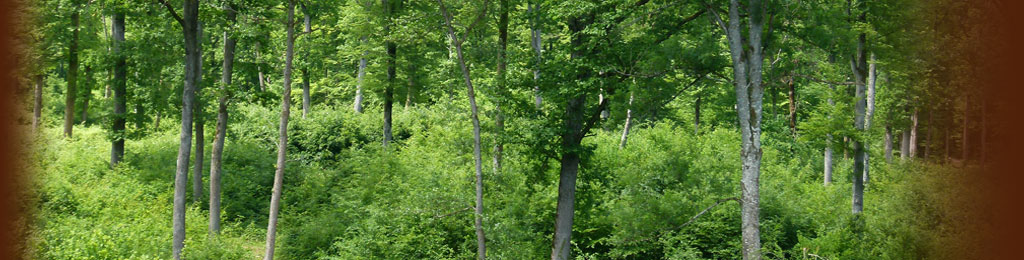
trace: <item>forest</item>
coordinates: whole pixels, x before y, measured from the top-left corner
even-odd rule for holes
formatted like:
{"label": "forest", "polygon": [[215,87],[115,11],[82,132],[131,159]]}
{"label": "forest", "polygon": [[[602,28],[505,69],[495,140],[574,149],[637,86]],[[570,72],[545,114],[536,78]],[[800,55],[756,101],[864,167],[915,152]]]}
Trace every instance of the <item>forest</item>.
{"label": "forest", "polygon": [[989,227],[974,219],[987,210],[974,190],[981,186],[970,174],[991,162],[988,146],[1000,137],[989,111],[1006,106],[975,85],[988,68],[978,64],[1001,58],[975,43],[998,31],[989,12],[1000,8],[997,3],[957,0],[236,0],[27,0],[16,10],[18,43],[27,63],[15,74],[24,87],[16,117],[24,129],[25,167],[35,172],[21,201],[32,214],[17,227],[27,235],[22,248],[29,259],[742,259],[975,259],[990,246],[972,235]]}

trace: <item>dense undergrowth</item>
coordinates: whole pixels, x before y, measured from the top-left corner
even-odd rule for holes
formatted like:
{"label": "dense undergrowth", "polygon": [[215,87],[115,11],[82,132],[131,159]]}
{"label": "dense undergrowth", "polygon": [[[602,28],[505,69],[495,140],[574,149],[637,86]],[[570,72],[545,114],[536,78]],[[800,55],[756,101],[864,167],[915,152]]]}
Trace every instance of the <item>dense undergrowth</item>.
{"label": "dense undergrowth", "polygon": [[[430,109],[414,107],[395,113],[396,144],[383,149],[378,110],[356,115],[343,108],[316,107],[308,119],[292,118],[277,254],[280,259],[470,259],[475,257],[475,236],[472,223],[473,186],[471,126],[464,109],[440,102]],[[577,259],[740,259],[739,204],[725,199],[739,196],[739,133],[726,127],[705,128],[696,136],[690,128],[665,120],[635,127],[624,150],[619,148],[619,132],[595,130],[596,135],[585,139],[586,151],[578,182],[573,246]],[[865,211],[857,217],[850,213],[850,160],[838,158],[834,184],[822,186],[820,150],[793,142],[788,133],[768,134],[765,140],[762,173],[761,235],[766,259],[905,259],[950,257],[958,249],[943,246],[963,232],[959,226],[968,219],[961,209],[960,171],[922,163],[886,162],[878,149],[872,150],[871,181],[865,193]],[[62,139],[60,129],[49,127],[38,133],[30,162],[35,174],[31,196],[35,206],[30,244],[35,259],[163,259],[170,256],[172,188],[178,125],[167,119],[165,125],[129,141],[125,163],[114,169],[108,168],[109,144],[101,126],[76,127],[74,139]],[[275,154],[277,111],[254,105],[239,105],[233,112],[224,157],[223,198],[224,232],[215,238],[207,236],[207,194],[188,207],[185,259],[258,259],[262,254]],[[555,208],[558,163],[543,139],[552,135],[541,130],[524,130],[507,136],[503,168],[498,174],[485,164],[485,224],[490,259],[539,259],[549,254]],[[688,225],[682,226],[694,215],[719,201],[724,201]],[[539,123],[524,119],[510,123],[520,130]],[[484,144],[489,148],[496,136],[484,135]]]}

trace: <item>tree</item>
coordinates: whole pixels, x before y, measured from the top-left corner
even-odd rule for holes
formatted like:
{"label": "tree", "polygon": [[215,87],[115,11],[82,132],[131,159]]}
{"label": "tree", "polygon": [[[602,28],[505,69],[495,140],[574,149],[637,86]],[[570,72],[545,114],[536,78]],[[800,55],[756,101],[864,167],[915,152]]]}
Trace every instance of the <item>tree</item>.
{"label": "tree", "polygon": [[[482,260],[486,258],[486,239],[482,224],[483,216],[483,189],[480,126],[478,115],[478,110],[474,90],[470,73],[470,69],[467,65],[464,58],[462,44],[466,38],[456,36],[452,22],[452,18],[442,0],[438,0],[439,7],[445,20],[448,35],[456,49],[459,64],[467,89],[467,94],[471,110],[471,118],[473,126],[474,146],[475,177],[476,181],[475,221],[474,223],[476,231],[477,241],[477,259]],[[466,34],[485,16],[489,1],[485,0],[483,4],[483,8],[475,21],[466,28]],[[506,0],[502,0],[504,6],[501,10],[507,10],[507,4]],[[500,167],[497,163],[500,157],[495,157],[496,167]],[[499,71],[504,69],[500,62],[499,65]],[[499,60],[502,59],[503,54],[499,54]],[[503,19],[507,24],[507,17]],[[495,151],[499,150],[496,146]],[[499,50],[500,53],[504,52]]]}
{"label": "tree", "polygon": [[191,149],[193,108],[196,88],[200,79],[201,67],[200,44],[198,30],[198,0],[183,0],[183,16],[179,16],[172,6],[165,1],[160,2],[166,7],[171,16],[181,25],[184,37],[185,53],[184,85],[182,95],[182,109],[180,137],[177,158],[174,188],[173,233],[173,257],[177,260],[181,259],[181,252],[184,246],[185,234],[185,201],[188,169]]}
{"label": "tree", "polygon": [[393,140],[392,131],[392,111],[394,101],[393,97],[394,87],[396,80],[396,70],[397,48],[396,43],[391,39],[392,33],[392,26],[394,23],[395,9],[395,3],[389,2],[389,0],[381,0],[385,15],[384,32],[386,39],[385,44],[387,55],[386,59],[387,73],[387,83],[385,84],[383,110],[384,123],[383,126],[383,145],[386,146]]}
{"label": "tree", "polygon": [[[759,204],[760,204],[759,183],[761,156],[761,120],[763,89],[762,84],[762,69],[763,59],[762,32],[764,24],[764,6],[760,0],[749,0],[746,5],[748,9],[747,38],[743,38],[739,10],[739,0],[731,0],[728,13],[728,24],[722,21],[714,7],[706,7],[714,14],[713,19],[727,35],[733,66],[733,75],[742,143],[741,154],[742,161],[741,198],[742,244],[744,260],[760,259]],[[749,46],[743,46],[745,42]]]}
{"label": "tree", "polygon": [[125,15],[122,11],[118,11],[113,15],[112,24],[114,65],[113,100],[114,98],[114,116],[112,128],[113,136],[111,152],[111,166],[115,166],[121,161],[124,154],[125,130],[126,96],[126,59],[124,51],[125,33]]}
{"label": "tree", "polygon": [[223,34],[224,41],[222,73],[218,103],[218,109],[216,130],[211,155],[210,176],[209,181],[210,185],[209,210],[209,231],[211,235],[219,234],[220,230],[221,178],[221,165],[228,120],[228,112],[229,86],[231,85],[235,50],[237,39],[234,34],[233,26],[235,25],[237,13],[234,5],[227,3],[223,8],[228,24],[228,28]]}
{"label": "tree", "polygon": [[79,69],[79,52],[78,48],[79,42],[79,33],[80,13],[81,3],[77,0],[72,0],[72,4],[71,25],[72,35],[68,49],[68,68],[66,80],[67,82],[67,89],[65,93],[64,137],[71,138],[74,124],[75,100],[77,92],[77,88]]}
{"label": "tree", "polygon": [[283,177],[286,164],[286,153],[288,145],[287,140],[287,128],[290,111],[292,74],[293,52],[295,39],[294,32],[294,18],[295,0],[290,0],[287,7],[286,36],[285,65],[283,75],[283,87],[278,141],[277,166],[274,178],[266,240],[266,244],[264,260],[272,260],[274,255],[276,232],[283,181]]}
{"label": "tree", "polygon": [[[302,118],[305,118],[309,112],[310,102],[310,88],[309,65],[312,61],[309,58],[309,48],[308,45],[304,53],[303,58],[305,61],[305,66],[302,67],[303,91],[302,96]],[[311,34],[311,20],[309,11],[305,4],[301,4],[301,8],[304,16],[303,20],[304,28],[303,32],[307,38],[312,37],[307,34]]]}
{"label": "tree", "polygon": [[501,172],[502,155],[504,148],[504,143],[502,139],[505,126],[504,120],[504,116],[501,109],[503,101],[507,95],[505,95],[507,88],[506,70],[507,64],[506,55],[507,49],[508,27],[508,0],[499,0],[499,7],[500,5],[498,24],[498,41],[499,49],[498,49],[496,74],[497,80],[497,89],[495,94],[498,98],[495,103],[495,128],[497,139],[494,146],[493,157],[493,164],[495,176],[500,176]]}

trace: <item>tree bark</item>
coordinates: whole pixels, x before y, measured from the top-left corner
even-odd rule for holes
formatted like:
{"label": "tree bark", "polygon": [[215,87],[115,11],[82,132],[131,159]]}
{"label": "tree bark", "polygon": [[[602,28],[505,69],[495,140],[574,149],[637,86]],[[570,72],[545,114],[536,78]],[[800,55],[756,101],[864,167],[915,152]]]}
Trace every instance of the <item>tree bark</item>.
{"label": "tree bark", "polygon": [[118,12],[114,14],[112,24],[113,35],[114,71],[113,93],[114,105],[114,111],[112,127],[113,136],[111,152],[111,167],[115,166],[121,161],[124,154],[124,144],[126,108],[126,59],[125,54],[122,49],[125,42],[125,13]]}
{"label": "tree bark", "polygon": [[902,131],[900,145],[901,146],[900,151],[901,156],[900,154],[901,161],[904,161],[910,158],[909,154],[910,140],[910,133],[909,129],[906,129]]}
{"label": "tree bark", "polygon": [[74,124],[75,100],[77,92],[77,86],[79,67],[79,56],[78,43],[79,39],[80,1],[74,0],[72,3],[71,25],[72,29],[72,35],[68,49],[68,68],[66,80],[67,80],[67,89],[65,93],[65,107],[64,130],[64,137],[71,138]]}
{"label": "tree bark", "polygon": [[[204,127],[205,123],[203,109],[203,104],[201,100],[202,80],[202,75],[200,74],[197,81],[199,82],[195,88],[195,95],[193,101],[194,105],[194,129],[195,145],[193,171],[192,175],[193,193],[193,203],[198,203],[202,198],[203,191],[202,188],[202,175],[204,163],[205,150],[205,131]],[[204,34],[204,28],[202,22],[199,22],[198,27],[197,37],[202,41]],[[202,70],[202,60],[200,56],[200,61],[198,66],[201,73]],[[202,54],[202,46],[200,45],[198,49]]]}
{"label": "tree bark", "polygon": [[33,119],[32,123],[34,132],[38,132],[41,121],[42,98],[43,98],[42,92],[44,87],[44,74],[40,73],[35,76],[34,98],[33,115]]}
{"label": "tree bark", "polygon": [[[387,56],[387,82],[385,85],[383,111],[384,120],[383,129],[383,145],[386,146],[393,140],[392,131],[393,92],[396,76],[396,70],[397,48],[395,43],[390,40],[385,41]],[[392,7],[388,0],[381,0],[385,10],[386,20],[384,28],[385,35],[391,35],[391,24],[393,21],[393,12]]]}
{"label": "tree bark", "polygon": [[507,60],[506,59],[509,16],[508,18],[509,6],[508,0],[499,0],[498,41],[499,48],[498,53],[498,62],[496,70],[497,76],[497,99],[495,105],[495,121],[496,141],[493,150],[493,164],[495,176],[500,176],[502,169],[502,159],[504,147],[503,137],[505,128],[504,115],[501,109],[504,102],[507,84],[506,75]]}
{"label": "tree bark", "polygon": [[702,99],[702,96],[700,96],[700,92],[698,91],[694,106],[694,134],[695,136],[699,134],[700,124],[700,107]]}
{"label": "tree bark", "polygon": [[277,167],[275,174],[270,205],[269,219],[268,224],[264,260],[272,260],[274,255],[276,232],[276,227],[280,205],[280,201],[283,185],[283,176],[286,164],[287,137],[287,126],[290,112],[291,92],[294,40],[294,18],[295,0],[290,0],[288,4],[286,26],[286,42],[285,65],[283,76],[283,81],[282,104],[279,127],[279,137],[277,159]]}
{"label": "tree bark", "polygon": [[[866,109],[864,117],[864,131],[868,134],[870,134],[871,121],[874,112],[875,102],[875,93],[877,74],[876,70],[875,57],[874,53],[870,53],[870,61],[868,64],[868,72],[866,94]],[[864,185],[868,185],[870,178],[870,163],[869,165],[870,157],[870,137],[869,137],[863,141],[863,147],[864,151],[863,158],[863,181]]]}
{"label": "tree bark", "polygon": [[[860,132],[866,132],[867,87],[869,74],[866,49],[866,34],[862,33],[858,35],[857,46],[857,51],[851,58],[851,67],[854,73],[856,89],[855,90],[855,110],[854,125],[856,130]],[[852,214],[860,214],[863,210],[863,194],[864,188],[865,158],[866,152],[864,142],[866,141],[859,138],[851,138],[853,145],[854,155],[854,159],[852,187]],[[863,22],[866,18],[866,12],[862,12],[859,16],[858,20]]]}
{"label": "tree bark", "polygon": [[539,1],[533,3],[528,3],[528,12],[530,15],[531,46],[536,57],[533,70],[534,100],[535,107],[538,111],[541,110],[543,100],[540,91],[540,71],[542,60],[542,36],[539,22],[541,2]]}
{"label": "tree bark", "polygon": [[[185,234],[185,201],[188,169],[191,149],[193,104],[195,90],[201,76],[200,67],[200,42],[198,36],[198,0],[183,0],[183,17],[179,20],[182,26],[186,53],[185,58],[185,78],[182,96],[182,118],[178,153],[176,166],[173,222],[173,253],[174,259],[179,260],[184,246]],[[177,17],[176,13],[167,5],[170,12]]]}
{"label": "tree bark", "polygon": [[917,135],[918,125],[918,110],[915,108],[911,117],[912,124],[910,129],[909,150],[909,157],[914,158],[917,153],[917,141],[918,133]]}
{"label": "tree bark", "polygon": [[788,88],[789,113],[789,124],[791,132],[795,139],[797,132],[797,128],[796,122],[797,124],[796,115],[797,111],[795,91],[795,86],[792,77],[790,77],[787,82]]}
{"label": "tree bark", "polygon": [[739,0],[730,0],[728,25],[721,21],[714,8],[708,7],[719,26],[726,31],[732,63],[737,104],[736,108],[741,132],[741,156],[742,162],[741,195],[741,232],[743,256],[744,260],[756,260],[761,258],[761,249],[759,225],[759,182],[761,158],[762,154],[760,138],[761,134],[762,105],[763,93],[762,79],[763,51],[761,37],[764,24],[764,6],[760,0],[749,0],[746,5],[748,9],[748,39],[743,39],[739,10]]}
{"label": "tree bark", "polygon": [[[302,69],[303,86],[302,101],[302,118],[306,118],[310,108],[310,78],[308,68],[312,61],[309,58],[309,49],[312,47],[307,45],[301,58],[305,60],[305,64]],[[304,16],[304,31],[306,37],[312,37],[308,34],[311,32],[311,18],[305,4],[300,5]],[[307,40],[306,43],[311,42]]]}
{"label": "tree bark", "polygon": [[[364,50],[360,58],[358,68],[357,76],[356,93],[354,99],[353,106],[355,113],[362,113],[363,109],[362,105],[363,97],[362,84],[363,86],[363,80],[366,73],[367,61],[366,57],[369,52]],[[361,39],[361,43],[365,45],[367,41],[367,37],[363,36]]]}
{"label": "tree bark", "polygon": [[[823,161],[824,161],[824,171],[823,184],[826,186],[830,185],[832,181],[833,169],[833,137],[831,133],[827,133],[826,136],[826,142]],[[830,107],[834,107],[836,102],[830,97],[826,100]],[[833,84],[829,84],[830,89],[834,94],[835,90],[835,86]],[[828,118],[830,119],[833,117],[829,113]]]}
{"label": "tree bark", "polygon": [[[220,233],[221,176],[222,158],[226,133],[226,126],[228,122],[228,88],[231,84],[233,68],[234,53],[237,41],[230,30],[223,33],[224,43],[224,58],[222,68],[222,74],[220,90],[221,92],[218,101],[218,109],[216,131],[211,156],[210,172],[209,223],[209,232],[211,236]],[[234,25],[236,18],[235,6],[227,5],[225,9],[225,14],[229,25]]]}
{"label": "tree bark", "polygon": [[83,85],[82,84],[83,89],[80,89],[82,101],[81,118],[80,120],[83,125],[88,125],[88,112],[89,102],[92,95],[91,90],[94,83],[92,81],[93,77],[92,66],[90,65],[85,67],[85,77],[86,79]]}
{"label": "tree bark", "polygon": [[[467,94],[471,109],[471,117],[473,126],[474,146],[475,178],[476,178],[475,225],[477,240],[477,259],[482,260],[486,258],[486,240],[482,222],[483,216],[483,195],[482,164],[480,128],[478,113],[478,108],[476,103],[474,89],[470,74],[470,70],[465,61],[462,48],[462,40],[456,37],[451,18],[442,0],[438,0],[439,7],[445,19],[448,34],[456,48],[458,60],[467,88]],[[507,2],[502,0],[502,9],[507,11]],[[481,16],[486,12],[486,3]],[[504,68],[499,64],[499,71]],[[507,16],[502,20],[507,21]]]}
{"label": "tree bark", "polygon": [[[625,122],[624,125],[623,132],[620,139],[619,149],[623,149],[626,145],[629,132],[631,127],[632,111],[632,104],[635,97],[631,91],[628,104]],[[697,126],[695,124],[695,132]]]}

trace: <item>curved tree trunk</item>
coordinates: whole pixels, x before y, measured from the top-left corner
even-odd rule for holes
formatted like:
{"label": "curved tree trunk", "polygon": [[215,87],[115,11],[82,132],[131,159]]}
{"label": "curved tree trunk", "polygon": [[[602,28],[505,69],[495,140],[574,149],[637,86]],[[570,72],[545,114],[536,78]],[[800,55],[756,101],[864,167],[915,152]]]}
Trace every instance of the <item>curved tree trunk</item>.
{"label": "curved tree trunk", "polygon": [[112,127],[113,136],[111,152],[111,167],[115,166],[121,161],[124,154],[124,143],[126,108],[126,58],[122,50],[125,40],[125,13],[118,12],[114,14],[112,21],[113,38],[114,66],[114,78],[113,87],[114,111]]}
{"label": "curved tree trunk", "polygon": [[283,76],[282,108],[280,117],[277,163],[272,191],[266,241],[264,260],[272,260],[274,256],[276,233],[276,227],[280,205],[280,201],[283,185],[283,176],[286,164],[287,136],[287,127],[290,111],[290,102],[291,84],[294,42],[294,13],[295,1],[293,0],[288,2],[286,26],[286,46],[285,65]]}
{"label": "curved tree trunk", "polygon": [[[237,40],[229,31],[225,31],[223,35],[224,41],[224,58],[222,68],[222,84],[220,87],[221,93],[218,99],[218,109],[216,130],[215,137],[211,154],[210,175],[209,183],[210,187],[209,208],[209,231],[210,235],[220,234],[221,175],[222,157],[226,132],[226,127],[228,120],[228,113],[227,108],[228,96],[227,91],[232,79],[234,53]],[[236,15],[233,7],[229,5],[225,12],[228,23],[233,25],[235,23]]]}

